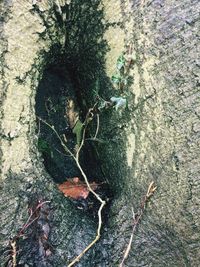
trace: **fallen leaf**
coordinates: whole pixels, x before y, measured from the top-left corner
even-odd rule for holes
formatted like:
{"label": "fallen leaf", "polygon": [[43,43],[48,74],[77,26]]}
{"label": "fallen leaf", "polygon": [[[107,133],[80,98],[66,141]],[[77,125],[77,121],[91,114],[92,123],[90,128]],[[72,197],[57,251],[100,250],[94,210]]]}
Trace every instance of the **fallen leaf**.
{"label": "fallen leaf", "polygon": [[[75,178],[71,178],[66,181],[58,186],[59,190],[63,193],[64,193],[65,197],[69,197],[75,199],[85,199],[87,198],[89,194],[89,190],[87,186],[84,182],[80,181],[81,180],[77,177],[73,177]],[[96,190],[98,186],[96,186],[98,185],[94,182],[90,184],[92,190]]]}

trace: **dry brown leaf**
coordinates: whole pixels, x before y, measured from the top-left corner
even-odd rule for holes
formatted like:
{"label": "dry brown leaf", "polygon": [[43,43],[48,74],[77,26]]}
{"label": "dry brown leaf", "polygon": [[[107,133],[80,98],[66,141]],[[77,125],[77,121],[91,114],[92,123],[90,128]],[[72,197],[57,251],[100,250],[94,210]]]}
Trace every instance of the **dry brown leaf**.
{"label": "dry brown leaf", "polygon": [[[71,178],[66,181],[58,186],[59,190],[64,193],[65,197],[67,197],[78,200],[79,199],[85,199],[87,198],[89,194],[89,190],[87,186],[84,182],[80,181],[81,180],[77,177],[73,177],[75,178]],[[90,184],[92,190],[96,190],[98,186],[96,186],[98,185],[94,182]]]}

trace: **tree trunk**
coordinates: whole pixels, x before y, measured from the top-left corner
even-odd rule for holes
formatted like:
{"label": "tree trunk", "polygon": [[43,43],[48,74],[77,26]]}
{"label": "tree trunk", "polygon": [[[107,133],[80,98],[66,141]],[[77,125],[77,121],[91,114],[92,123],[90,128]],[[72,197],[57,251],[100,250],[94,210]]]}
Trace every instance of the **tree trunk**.
{"label": "tree trunk", "polygon": [[[73,0],[68,4],[64,1],[19,1],[0,2],[1,18],[0,30],[1,64],[1,143],[0,147],[1,195],[0,212],[1,266],[11,266],[13,259],[11,253],[5,251],[10,249],[10,240],[16,237],[28,217],[29,208],[34,209],[40,202],[49,201],[43,205],[39,219],[29,227],[23,237],[17,238],[17,265],[22,266],[65,266],[89,244],[95,236],[97,228],[96,217],[89,214],[92,210],[77,209],[75,204],[58,191],[56,184],[67,177],[73,177],[80,174],[72,160],[68,157],[62,158],[58,153],[53,157],[38,151],[38,137],[42,132],[46,138],[52,134],[44,126],[36,124],[36,114],[54,122],[60,134],[69,122],[57,122],[59,117],[54,116],[53,112],[64,119],[64,114],[54,107],[43,107],[50,102],[62,96],[67,101],[73,100],[78,107],[79,113],[83,115],[94,103],[94,88],[98,78],[100,85],[99,94],[107,100],[120,93],[111,86],[110,77],[116,71],[116,60],[129,46],[133,60],[129,75],[132,79],[127,96],[128,108],[121,111],[113,109],[100,114],[99,138],[106,142],[95,142],[91,146],[86,145],[81,155],[81,163],[91,180],[106,181],[106,189],[110,193],[101,192],[107,203],[100,240],[80,261],[76,266],[119,266],[132,233],[132,209],[136,213],[151,181],[155,182],[157,190],[148,204],[135,233],[130,251],[124,266],[200,266],[199,241],[199,163],[199,143],[200,127],[198,59],[199,46],[197,38],[199,27],[198,13],[199,1],[160,1]],[[50,230],[47,240],[41,240],[40,219]],[[52,145],[56,143],[55,137],[51,137]],[[63,176],[61,180],[56,176]],[[94,130],[92,125],[90,131]]]}

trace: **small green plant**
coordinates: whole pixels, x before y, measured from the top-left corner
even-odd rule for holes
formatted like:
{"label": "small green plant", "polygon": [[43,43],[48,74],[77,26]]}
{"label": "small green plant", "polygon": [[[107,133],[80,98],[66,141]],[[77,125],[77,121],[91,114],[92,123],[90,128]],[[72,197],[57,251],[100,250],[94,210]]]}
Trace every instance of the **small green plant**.
{"label": "small green plant", "polygon": [[128,61],[126,60],[125,55],[124,53],[118,57],[116,65],[116,71],[114,75],[113,75],[111,79],[114,86],[121,91],[121,94],[125,90],[128,83],[128,74],[129,68],[130,66]]}
{"label": "small green plant", "polygon": [[123,76],[124,72],[125,62],[126,62],[123,53],[122,56],[121,54],[117,60],[116,69],[116,71],[114,75],[113,75],[111,79],[114,86],[115,87],[118,89],[123,89],[124,79],[124,74]]}
{"label": "small green plant", "polygon": [[[99,90],[100,88],[99,83],[99,79],[97,79],[95,86],[94,92],[97,98],[98,102],[98,103],[97,107],[100,112],[105,109],[114,106],[116,111],[121,110],[127,107],[128,104],[127,99],[127,94],[126,90],[128,85],[129,77],[130,79],[129,72],[132,62],[132,60],[130,54],[128,55],[128,59],[125,58],[125,53],[123,53],[118,57],[116,65],[116,70],[115,74],[111,77],[111,80],[114,86],[114,87],[118,89],[117,96],[112,96],[109,101],[106,100],[102,98],[99,94]],[[130,50],[129,53],[131,52]]]}
{"label": "small green plant", "polygon": [[[120,95],[111,97],[110,101],[111,101],[114,106],[116,110],[122,109],[127,107],[127,92],[126,92],[129,82],[130,78],[129,74],[130,68],[132,64],[132,59],[131,54],[132,50],[131,45],[129,48],[128,55],[125,55],[125,53],[123,53],[118,57],[116,65],[116,71],[114,75],[113,75],[111,79],[114,86],[115,88],[116,86],[119,91],[119,94]],[[127,56],[127,59],[124,57]]]}
{"label": "small green plant", "polygon": [[[93,90],[95,95],[95,103],[92,107],[88,109],[87,113],[83,122],[78,118],[73,128],[72,127],[72,131],[76,136],[76,145],[74,150],[69,149],[67,145],[67,141],[64,137],[60,135],[54,127],[44,120],[38,117],[39,120],[41,121],[52,130],[59,140],[66,154],[71,156],[79,170],[84,180],[84,183],[88,192],[92,193],[95,198],[99,201],[100,205],[98,211],[98,225],[96,235],[95,237],[85,249],[68,264],[68,267],[74,266],[84,255],[88,250],[94,246],[96,242],[100,239],[101,235],[102,224],[102,211],[105,205],[106,205],[106,201],[98,194],[89,182],[88,178],[81,165],[80,160],[80,154],[86,140],[90,140],[99,141],[97,137],[100,127],[100,121],[99,117],[101,112],[106,109],[114,107],[116,111],[117,110],[125,108],[127,105],[127,94],[125,91],[125,87],[127,84],[129,69],[131,65],[130,62],[125,59],[124,52],[118,59],[116,65],[116,74],[112,78],[113,83],[118,85],[118,89],[117,96],[112,96],[109,101],[102,98],[99,94],[100,85],[99,84],[99,79],[96,80],[95,89]],[[97,124],[95,133],[93,138],[86,138],[86,133],[89,123],[96,117]],[[49,145],[46,141],[39,137],[38,144],[38,148],[40,152],[44,153],[48,153],[51,151]],[[151,187],[150,186],[146,198],[148,198]],[[126,260],[126,254],[123,258],[122,263]],[[129,253],[129,249],[127,249],[127,254]],[[156,191],[154,188],[152,190]]]}
{"label": "small green plant", "polygon": [[50,156],[51,152],[51,151],[49,143],[44,139],[40,137],[38,139],[38,148],[39,152],[49,154]]}
{"label": "small green plant", "polygon": [[123,67],[124,69],[126,62],[126,58],[125,60],[124,54],[123,54],[119,56],[117,60],[117,66],[116,66],[119,71],[123,70]]}

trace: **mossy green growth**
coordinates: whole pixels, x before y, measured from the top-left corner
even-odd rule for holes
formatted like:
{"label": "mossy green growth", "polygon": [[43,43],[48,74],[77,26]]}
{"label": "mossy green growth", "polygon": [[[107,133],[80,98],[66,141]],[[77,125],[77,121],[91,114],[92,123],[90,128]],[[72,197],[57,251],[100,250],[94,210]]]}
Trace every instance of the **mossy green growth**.
{"label": "mossy green growth", "polygon": [[38,148],[39,152],[49,154],[50,156],[51,152],[51,149],[49,143],[47,141],[40,137],[38,140]]}

